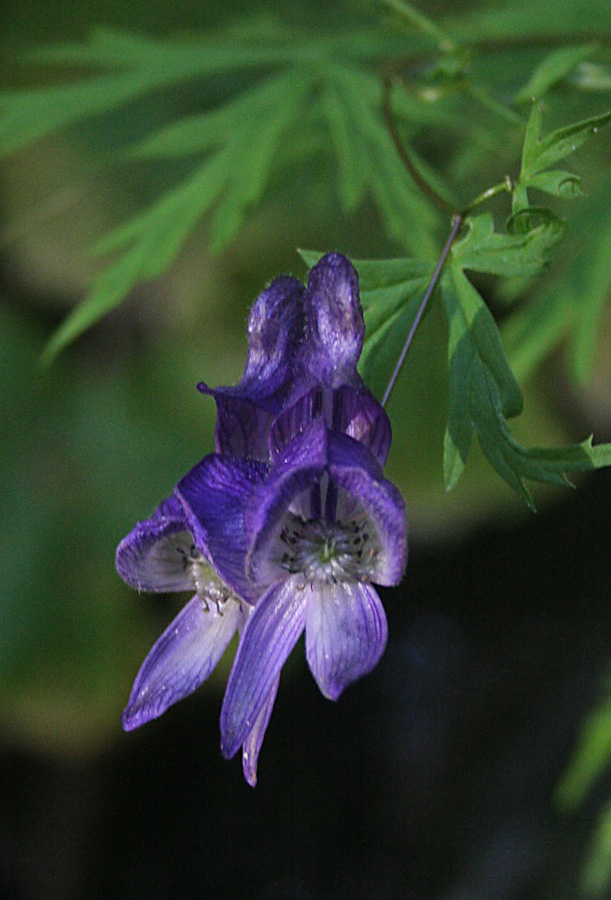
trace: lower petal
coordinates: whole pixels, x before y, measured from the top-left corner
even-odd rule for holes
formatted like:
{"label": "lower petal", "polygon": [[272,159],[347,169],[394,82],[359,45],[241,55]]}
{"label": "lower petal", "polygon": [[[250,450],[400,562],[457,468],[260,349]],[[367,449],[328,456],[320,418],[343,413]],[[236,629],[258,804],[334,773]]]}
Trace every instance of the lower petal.
{"label": "lower petal", "polygon": [[242,750],[242,757],[244,777],[250,786],[255,787],[257,782],[257,768],[258,758],[261,747],[274,705],[279,684],[279,676],[272,687],[244,744]]}
{"label": "lower petal", "polygon": [[230,599],[220,612],[213,604],[207,609],[203,600],[197,594],[183,609],[157,641],[146,658],[135,681],[127,707],[123,714],[123,727],[128,732],[163,714],[167,708],[190,694],[205,681],[215,667],[234,634],[242,616],[239,603]]}
{"label": "lower petal", "polygon": [[304,628],[307,589],[298,590],[296,578],[292,577],[271,587],[256,604],[245,626],[227,686],[221,714],[222,752],[230,759],[245,742],[253,729],[286,660]]}
{"label": "lower petal", "polygon": [[308,602],[306,622],[306,655],[310,669],[324,696],[336,701],[345,688],[355,680],[371,671],[378,662],[385,648],[387,639],[387,620],[382,604],[375,590],[371,585],[358,582],[341,582],[336,584],[319,583],[313,585],[312,594],[308,589]]}

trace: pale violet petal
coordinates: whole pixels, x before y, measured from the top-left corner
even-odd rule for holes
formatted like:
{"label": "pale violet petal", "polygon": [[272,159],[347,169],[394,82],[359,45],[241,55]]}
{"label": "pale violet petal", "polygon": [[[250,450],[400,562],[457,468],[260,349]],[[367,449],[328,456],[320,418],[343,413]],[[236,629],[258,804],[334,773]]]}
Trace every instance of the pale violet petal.
{"label": "pale violet petal", "polygon": [[323,695],[335,701],[347,686],[373,669],[378,662],[385,648],[388,630],[386,616],[380,600],[375,590],[371,585],[358,582],[318,583],[306,590],[308,598],[306,621],[306,656],[312,673]]}
{"label": "pale violet petal", "polygon": [[163,714],[167,708],[191,693],[205,681],[217,664],[235,632],[242,617],[239,601],[230,600],[218,608],[212,602],[207,608],[205,603],[197,594],[182,610],[154,645],[145,660],[135,681],[127,707],[123,714],[123,726],[125,730],[132,730]]}
{"label": "pale violet petal", "polygon": [[227,758],[231,758],[248,738],[284,664],[304,628],[307,590],[298,590],[298,579],[290,577],[285,582],[272,586],[259,600],[250,615],[242,634],[228,683],[221,713],[221,739],[222,751]]}

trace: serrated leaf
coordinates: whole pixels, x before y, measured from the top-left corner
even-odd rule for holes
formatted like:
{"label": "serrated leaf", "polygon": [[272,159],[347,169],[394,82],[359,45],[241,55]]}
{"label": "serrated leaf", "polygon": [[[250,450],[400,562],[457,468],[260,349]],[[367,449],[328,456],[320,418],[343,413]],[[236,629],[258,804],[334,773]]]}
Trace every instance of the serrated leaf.
{"label": "serrated leaf", "polygon": [[570,365],[574,379],[584,383],[590,376],[597,357],[597,346],[601,336],[601,318],[608,300],[611,281],[611,179],[604,185],[600,185],[598,193],[578,208],[574,218],[572,231],[575,237],[567,246],[559,278],[545,283],[542,289],[534,286],[530,289],[530,301],[514,313],[502,327],[512,366],[521,378],[526,377],[550,351],[564,340],[568,340]]}
{"label": "serrated leaf", "polygon": [[451,253],[452,258],[460,268],[497,275],[514,276],[530,276],[538,273],[547,267],[550,249],[561,239],[564,233],[564,224],[560,219],[546,210],[531,209],[530,214],[541,219],[538,224],[519,234],[502,234],[495,231],[492,215],[487,213],[466,220],[465,224],[468,229],[464,237],[454,243]]}
{"label": "serrated leaf", "polygon": [[[489,336],[491,327],[496,328],[493,320],[480,311],[473,314],[475,303],[472,298],[472,285],[467,292],[463,280],[464,274],[454,265],[442,281],[442,294],[450,328],[449,362],[450,382],[448,424],[444,448],[444,472],[448,489],[454,486],[464,468],[473,430],[477,433],[480,446],[491,464],[509,485],[534,509],[533,501],[526,484],[527,480],[563,485],[569,484],[567,473],[587,471],[611,464],[611,444],[592,445],[591,439],[565,448],[541,449],[527,449],[516,440],[508,427],[505,409],[507,402],[502,393],[498,371],[490,365],[499,362],[488,353],[481,334]],[[473,311],[463,309],[466,303],[473,304]],[[491,343],[498,340],[497,334]]]}
{"label": "serrated leaf", "polygon": [[241,116],[234,116],[232,129],[224,135],[225,145],[201,164],[189,178],[168,192],[147,210],[112,231],[95,246],[95,253],[100,254],[122,251],[124,255],[114,262],[95,280],[92,291],[86,301],[71,314],[52,338],[45,349],[44,362],[49,363],[61,349],[122,301],[139,280],[150,280],[158,277],[170,266],[197,220],[216,203],[217,207],[210,229],[210,249],[217,250],[231,240],[241,225],[248,207],[259,200],[266,184],[278,143],[292,119],[298,115],[301,100],[311,83],[310,74],[295,71],[268,84],[267,90],[257,95],[267,128],[261,128],[259,116],[252,117],[248,105],[240,106]]}
{"label": "serrated leaf", "polygon": [[540,62],[525,85],[515,96],[515,102],[527,102],[541,97],[555,85],[569,75],[579,64],[592,55],[596,48],[593,43],[569,47],[562,47],[553,51]]}
{"label": "serrated leaf", "polygon": [[595,133],[611,120],[611,112],[604,113],[553,131],[545,137],[541,137],[541,127],[542,121],[541,112],[536,102],[533,106],[527,126],[522,158],[522,166],[520,178],[520,182],[527,182],[534,175],[545,170],[577,150],[587,139],[591,135]]}

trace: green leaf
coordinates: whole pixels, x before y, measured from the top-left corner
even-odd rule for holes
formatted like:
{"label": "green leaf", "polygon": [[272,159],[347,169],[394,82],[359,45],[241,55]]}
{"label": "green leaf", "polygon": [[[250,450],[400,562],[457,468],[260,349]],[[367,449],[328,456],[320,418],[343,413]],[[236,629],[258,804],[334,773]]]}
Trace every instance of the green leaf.
{"label": "green leaf", "polygon": [[528,179],[527,186],[564,199],[574,199],[584,195],[581,186],[581,178],[573,173],[562,170],[550,170],[536,174]]}
{"label": "green leaf", "polygon": [[432,232],[437,220],[436,212],[408,175],[398,155],[381,114],[382,84],[378,77],[349,65],[332,62],[326,69],[325,76],[333,87],[345,111],[346,121],[350,123],[350,139],[353,145],[353,152],[360,160],[364,170],[367,174],[368,188],[374,199],[388,233],[403,246],[407,246],[419,255],[435,254],[435,243]]}
{"label": "green leaf", "polygon": [[[495,231],[492,215],[487,213],[466,220],[465,224],[468,229],[464,237],[456,242],[452,248],[451,255],[457,266],[463,269],[508,276],[528,276],[536,274],[545,269],[548,263],[550,250],[564,235],[564,225],[562,221],[547,210],[529,209],[529,215],[540,220],[534,227],[529,223],[530,227],[524,233],[502,234]],[[515,222],[515,216],[509,223]]]}
{"label": "green leaf", "polygon": [[541,287],[531,286],[529,290],[530,300],[514,313],[502,327],[511,364],[521,379],[527,377],[547,354],[562,341],[568,341],[570,366],[574,379],[583,383],[591,376],[597,357],[597,350],[601,337],[601,321],[609,296],[611,281],[611,178],[595,194],[577,209],[572,224],[573,239],[567,244],[558,276]]}
{"label": "green leaf", "polygon": [[592,55],[596,48],[596,44],[585,44],[577,46],[565,47],[554,50],[540,62],[525,85],[515,96],[515,102],[526,102],[540,98],[559,82],[568,76],[579,64]]}
{"label": "green leaf", "polygon": [[604,92],[611,90],[611,71],[605,66],[589,62],[583,62],[575,71],[570,79],[572,84],[583,91]]}
{"label": "green leaf", "polygon": [[234,128],[225,135],[225,146],[202,163],[190,177],[167,193],[150,208],[112,231],[96,245],[95,252],[101,254],[122,251],[122,255],[98,276],[87,299],[68,317],[48,343],[43,354],[43,363],[49,364],[63,348],[108,312],[117,307],[138,282],[157,278],[170,266],[197,220],[217,202],[217,211],[211,225],[211,247],[216,250],[232,239],[243,220],[248,206],[259,200],[268,178],[276,149],[292,118],[298,115],[301,99],[310,86],[309,76],[293,71],[289,76],[277,79],[266,97],[269,108],[264,112],[268,128],[262,129],[258,118],[249,116],[248,107],[243,108],[241,118],[234,119]]}
{"label": "green leaf", "polygon": [[348,212],[354,211],[360,204],[367,188],[368,178],[368,160],[363,143],[353,141],[353,121],[335,86],[329,84],[323,91],[321,97],[321,108],[327,121],[331,138],[338,162],[339,178],[339,194],[342,207]]}
{"label": "green leaf", "polygon": [[578,807],[607,769],[611,760],[611,699],[607,696],[602,701],[599,706],[590,713],[583,724],[577,745],[568,766],[556,788],[555,797],[556,801],[563,809],[572,810]]}
{"label": "green leaf", "polygon": [[534,509],[534,504],[526,484],[527,480],[563,485],[569,484],[567,473],[587,471],[611,464],[611,444],[593,446],[591,439],[565,448],[541,449],[527,449],[516,440],[506,423],[507,416],[518,412],[519,389],[502,353],[496,325],[479,296],[455,262],[442,281],[442,294],[450,328],[449,358],[450,380],[448,423],[444,445],[444,472],[447,490],[455,485],[464,467],[474,430],[488,460],[506,482]]}
{"label": "green leaf", "polygon": [[588,897],[597,897],[608,896],[608,889],[611,882],[611,802],[607,802],[602,811],[595,826],[594,838],[589,849],[583,869],[581,880],[581,886],[584,894]]}
{"label": "green leaf", "polygon": [[541,127],[542,121],[541,112],[536,102],[533,106],[527,127],[522,158],[522,165],[520,180],[523,184],[528,184],[529,179],[538,173],[543,171],[577,150],[587,139],[590,135],[594,134],[611,119],[611,112],[604,113],[553,131],[545,137],[541,137]]}

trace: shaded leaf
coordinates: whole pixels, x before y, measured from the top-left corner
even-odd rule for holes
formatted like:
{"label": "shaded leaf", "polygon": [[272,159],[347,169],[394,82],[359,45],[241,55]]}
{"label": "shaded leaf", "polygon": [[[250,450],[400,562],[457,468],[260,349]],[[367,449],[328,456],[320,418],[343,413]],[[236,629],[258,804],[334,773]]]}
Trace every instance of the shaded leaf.
{"label": "shaded leaf", "polygon": [[553,131],[545,137],[541,137],[542,116],[538,104],[534,103],[526,130],[522,159],[522,166],[520,180],[523,184],[528,184],[529,179],[534,175],[548,168],[577,150],[587,139],[591,135],[595,133],[611,120],[611,112],[604,113]]}
{"label": "shaded leaf", "polygon": [[510,486],[534,509],[533,501],[526,484],[527,480],[563,485],[569,484],[567,473],[587,471],[611,464],[611,444],[592,445],[591,439],[565,448],[541,449],[527,449],[514,438],[507,424],[507,396],[513,377],[505,361],[500,366],[496,353],[490,354],[490,346],[501,347],[494,321],[479,298],[479,302],[474,298],[475,290],[455,263],[442,282],[442,292],[450,329],[449,361],[450,383],[448,424],[444,446],[444,473],[448,490],[455,485],[464,468],[473,432],[477,433],[480,446],[491,464]]}
{"label": "shaded leaf", "polygon": [[581,63],[595,52],[596,44],[585,44],[580,46],[562,47],[554,50],[540,62],[525,85],[515,96],[515,102],[527,102],[541,97],[556,84],[565,78]]}
{"label": "shaded leaf", "polygon": [[495,231],[492,216],[488,213],[467,219],[465,223],[468,229],[464,237],[455,243],[451,252],[452,258],[460,268],[497,275],[514,276],[528,276],[536,274],[543,270],[548,264],[549,251],[564,235],[564,224],[560,219],[546,210],[530,209],[530,215],[539,218],[539,224],[532,225],[522,233],[504,234]]}

